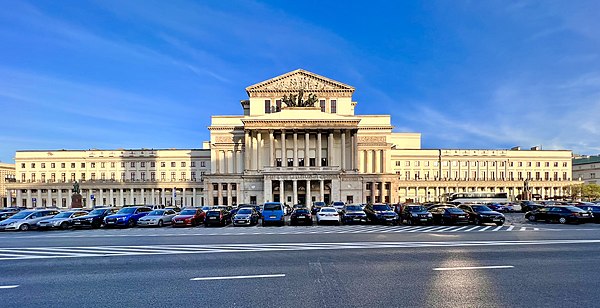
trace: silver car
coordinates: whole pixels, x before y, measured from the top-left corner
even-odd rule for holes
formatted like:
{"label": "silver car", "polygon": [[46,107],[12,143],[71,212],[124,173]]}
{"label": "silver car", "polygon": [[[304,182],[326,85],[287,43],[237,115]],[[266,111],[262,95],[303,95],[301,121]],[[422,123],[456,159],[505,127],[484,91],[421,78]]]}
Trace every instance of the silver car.
{"label": "silver car", "polygon": [[172,224],[172,218],[178,214],[172,209],[159,209],[152,211],[147,215],[137,220],[137,226],[154,226],[161,227],[166,224]]}
{"label": "silver car", "polygon": [[87,211],[79,210],[72,210],[63,212],[62,212],[50,218],[45,218],[41,220],[37,223],[37,228],[41,230],[42,229],[46,229],[59,228],[65,230],[72,226],[74,218],[86,215],[89,213]]}
{"label": "silver car", "polygon": [[57,210],[42,209],[38,210],[23,210],[7,219],[0,222],[0,230],[14,230],[27,231],[36,228],[38,222],[46,218],[48,218],[57,214],[61,213]]}

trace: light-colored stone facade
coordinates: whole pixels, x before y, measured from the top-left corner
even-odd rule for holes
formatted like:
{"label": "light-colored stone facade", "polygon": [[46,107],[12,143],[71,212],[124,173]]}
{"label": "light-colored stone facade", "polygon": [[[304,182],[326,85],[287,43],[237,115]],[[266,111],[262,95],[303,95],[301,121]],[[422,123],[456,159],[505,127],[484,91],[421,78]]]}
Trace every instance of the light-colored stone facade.
{"label": "light-colored stone facade", "polygon": [[10,201],[9,202],[10,197],[10,193],[6,187],[6,183],[14,182],[16,173],[14,164],[0,163],[0,207],[6,207],[12,205]]}
{"label": "light-colored stone facade", "polygon": [[574,179],[584,182],[588,184],[600,184],[600,156],[581,156],[573,159],[573,175]]}
{"label": "light-colored stone facade", "polygon": [[[422,149],[420,133],[393,132],[390,115],[355,115],[356,102],[352,100],[354,87],[302,70],[296,70],[246,88],[249,99],[241,101],[242,114],[237,116],[213,116],[209,128],[210,140],[197,150],[146,150],[22,151],[16,152],[16,183],[10,184],[18,205],[69,207],[71,191],[74,180],[80,181],[85,205],[161,204],[194,205],[228,205],[282,201],[289,204],[303,203],[310,206],[313,201],[359,203],[381,202],[434,201],[451,192],[476,191],[507,192],[513,198],[520,197],[527,179],[532,193],[541,198],[554,198],[566,195],[565,188],[572,183],[571,150],[516,150]],[[317,97],[314,106],[286,106],[282,97],[302,93],[304,100]]]}

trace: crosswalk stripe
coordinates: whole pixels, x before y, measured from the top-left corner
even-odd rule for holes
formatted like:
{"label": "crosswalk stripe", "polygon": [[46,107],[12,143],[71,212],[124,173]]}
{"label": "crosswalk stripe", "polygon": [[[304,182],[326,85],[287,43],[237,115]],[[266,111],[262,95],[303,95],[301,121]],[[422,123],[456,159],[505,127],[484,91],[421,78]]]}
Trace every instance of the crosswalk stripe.
{"label": "crosswalk stripe", "polygon": [[514,228],[514,226],[510,225],[512,226],[510,226],[505,230],[508,231],[512,231]]}
{"label": "crosswalk stripe", "polygon": [[492,230],[490,231],[498,231],[504,227],[502,226],[498,226]]}
{"label": "crosswalk stripe", "polygon": [[487,226],[485,227],[481,228],[483,229],[477,230],[481,232],[482,231],[484,231],[490,228],[491,228],[491,226]]}

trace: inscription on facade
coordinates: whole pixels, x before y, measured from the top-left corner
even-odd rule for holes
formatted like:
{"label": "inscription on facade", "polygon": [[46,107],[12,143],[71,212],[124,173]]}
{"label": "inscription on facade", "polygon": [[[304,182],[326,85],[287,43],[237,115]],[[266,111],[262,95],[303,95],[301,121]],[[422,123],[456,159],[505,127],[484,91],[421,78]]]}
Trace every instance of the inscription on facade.
{"label": "inscription on facade", "polygon": [[230,136],[216,136],[215,138],[215,142],[218,143],[233,143],[233,138]]}
{"label": "inscription on facade", "polygon": [[386,141],[386,137],[384,136],[359,136],[358,138],[358,142],[361,143],[385,143]]}

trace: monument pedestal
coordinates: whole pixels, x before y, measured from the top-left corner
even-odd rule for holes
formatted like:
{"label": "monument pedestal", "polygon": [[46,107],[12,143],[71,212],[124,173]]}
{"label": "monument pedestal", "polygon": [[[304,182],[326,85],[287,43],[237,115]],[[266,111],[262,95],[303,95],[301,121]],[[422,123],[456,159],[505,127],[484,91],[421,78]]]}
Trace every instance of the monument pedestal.
{"label": "monument pedestal", "polygon": [[73,194],[71,197],[71,208],[82,208],[83,204],[82,203],[82,195],[80,194]]}

